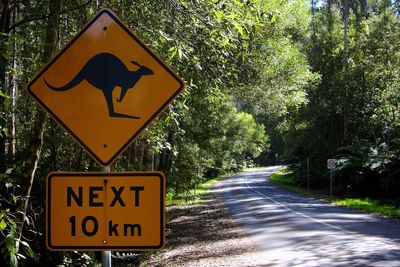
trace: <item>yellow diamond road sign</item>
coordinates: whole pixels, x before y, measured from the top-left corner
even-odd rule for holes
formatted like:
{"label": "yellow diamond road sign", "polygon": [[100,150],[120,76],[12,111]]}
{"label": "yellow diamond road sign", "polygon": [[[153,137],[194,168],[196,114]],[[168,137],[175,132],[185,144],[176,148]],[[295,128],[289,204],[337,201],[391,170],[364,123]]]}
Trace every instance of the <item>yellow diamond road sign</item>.
{"label": "yellow diamond road sign", "polygon": [[52,59],[35,77],[28,85],[27,90],[37,103],[51,115],[68,133],[79,144],[100,164],[104,166],[110,165],[171,102],[183,91],[184,85],[181,79],[125,25],[119,19],[114,13],[107,9],[103,9],[59,52]]}

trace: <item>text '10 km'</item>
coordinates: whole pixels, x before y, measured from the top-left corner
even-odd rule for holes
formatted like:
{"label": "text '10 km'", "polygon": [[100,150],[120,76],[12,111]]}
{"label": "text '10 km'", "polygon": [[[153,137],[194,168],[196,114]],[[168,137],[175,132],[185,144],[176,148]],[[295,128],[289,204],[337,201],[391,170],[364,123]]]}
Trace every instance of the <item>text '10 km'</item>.
{"label": "text '10 km'", "polygon": [[[87,201],[86,205],[90,207],[103,207],[108,204],[98,199],[106,199],[107,192],[107,186],[90,186],[87,191],[84,192],[84,188],[80,185],[75,191],[71,186],[67,186],[67,207],[77,206],[78,207],[83,207],[84,199]],[[130,199],[123,199],[122,194],[125,190],[125,186],[116,187],[112,185],[110,188],[113,195],[108,206],[113,207],[117,204],[122,207],[126,206],[126,202],[131,204],[134,207],[139,207],[140,203],[140,192],[145,190],[143,186],[130,186],[128,190],[132,192]],[[113,220],[108,220],[107,224],[108,232],[108,236],[119,236],[120,231],[118,230],[122,228],[124,236],[135,236],[133,235],[142,236],[142,228],[140,224],[129,224],[125,223],[121,226],[117,223],[113,223]],[[98,221],[95,216],[88,215],[83,218],[80,224],[82,233],[88,237],[96,235],[98,231]],[[77,220],[76,216],[72,216],[68,219],[71,225],[71,236],[76,236],[77,226]],[[107,185],[107,180],[104,180],[104,184]]]}

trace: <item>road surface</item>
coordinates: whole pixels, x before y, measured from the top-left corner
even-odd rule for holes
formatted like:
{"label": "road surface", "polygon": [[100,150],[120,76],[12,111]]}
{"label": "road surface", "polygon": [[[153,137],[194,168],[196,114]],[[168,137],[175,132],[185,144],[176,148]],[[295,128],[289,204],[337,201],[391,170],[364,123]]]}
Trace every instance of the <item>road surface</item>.
{"label": "road surface", "polygon": [[396,220],[385,219],[341,207],[334,206],[292,193],[282,189],[278,188],[268,181],[268,176],[280,167],[270,167],[237,174],[227,179],[220,181],[223,185],[220,190],[220,196],[237,222],[253,242],[257,252],[255,256],[257,260],[251,265],[264,266],[400,266],[400,222]]}

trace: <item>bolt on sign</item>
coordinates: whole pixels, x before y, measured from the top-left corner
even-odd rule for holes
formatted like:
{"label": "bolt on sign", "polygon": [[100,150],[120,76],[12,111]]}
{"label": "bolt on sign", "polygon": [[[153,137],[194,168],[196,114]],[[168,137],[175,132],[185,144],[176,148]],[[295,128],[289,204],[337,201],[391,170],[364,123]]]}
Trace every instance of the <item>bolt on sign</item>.
{"label": "bolt on sign", "polygon": [[109,9],[102,9],[88,24],[67,43],[33,79],[27,86],[27,91],[41,107],[49,113],[68,133],[76,142],[80,145],[102,166],[110,165],[140,134],[184,89],[184,82]]}
{"label": "bolt on sign", "polygon": [[70,250],[107,250],[152,251],[162,249],[164,245],[165,221],[165,176],[159,172],[126,172],[120,173],[90,172],[53,172],[48,175],[46,185],[46,237],[47,247],[51,250],[65,251]]}

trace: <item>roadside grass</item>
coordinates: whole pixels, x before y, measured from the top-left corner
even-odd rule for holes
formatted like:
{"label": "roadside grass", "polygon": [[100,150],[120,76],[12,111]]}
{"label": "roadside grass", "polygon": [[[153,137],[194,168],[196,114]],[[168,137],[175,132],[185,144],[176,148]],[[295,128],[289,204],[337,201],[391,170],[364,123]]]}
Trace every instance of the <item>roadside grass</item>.
{"label": "roadside grass", "polygon": [[[253,165],[253,166],[245,168],[243,171],[245,171],[254,170],[266,168],[267,167],[263,166]],[[242,171],[238,171],[241,172],[242,172]]]}
{"label": "roadside grass", "polygon": [[273,173],[269,178],[270,181],[276,185],[277,185],[290,191],[304,195],[312,197],[324,198],[324,194],[322,192],[316,191],[309,192],[306,190],[296,185],[293,179],[293,173],[287,168],[283,168]]}
{"label": "roadside grass", "polygon": [[276,185],[291,191],[307,196],[318,198],[331,203],[335,205],[343,206],[376,214],[393,217],[400,218],[400,208],[381,202],[383,201],[368,198],[364,198],[332,197],[323,192],[313,190],[309,191],[296,185],[293,179],[294,177],[292,172],[288,168],[284,168],[270,175],[270,181]]}
{"label": "roadside grass", "polygon": [[254,167],[243,169],[237,171],[233,171],[225,173],[215,178],[212,178],[203,182],[195,187],[196,188],[177,194],[171,192],[167,192],[166,197],[166,206],[179,205],[200,205],[202,202],[203,196],[207,195],[210,191],[210,186],[219,180],[225,177],[238,173],[253,169],[266,168],[262,166],[254,166]]}
{"label": "roadside grass", "polygon": [[226,176],[231,175],[229,174],[223,174],[223,175],[213,178],[202,183],[198,185],[193,189],[188,190],[188,191],[177,194],[174,194],[170,192],[166,194],[166,206],[179,205],[200,205],[202,202],[203,196],[207,195],[210,191],[210,186],[214,183]]}
{"label": "roadside grass", "polygon": [[336,199],[332,202],[337,205],[349,207],[360,210],[368,211],[369,212],[388,216],[400,218],[400,208],[397,208],[393,205],[384,204],[377,200],[375,200],[367,198],[362,199],[350,198],[345,198],[343,199]]}

